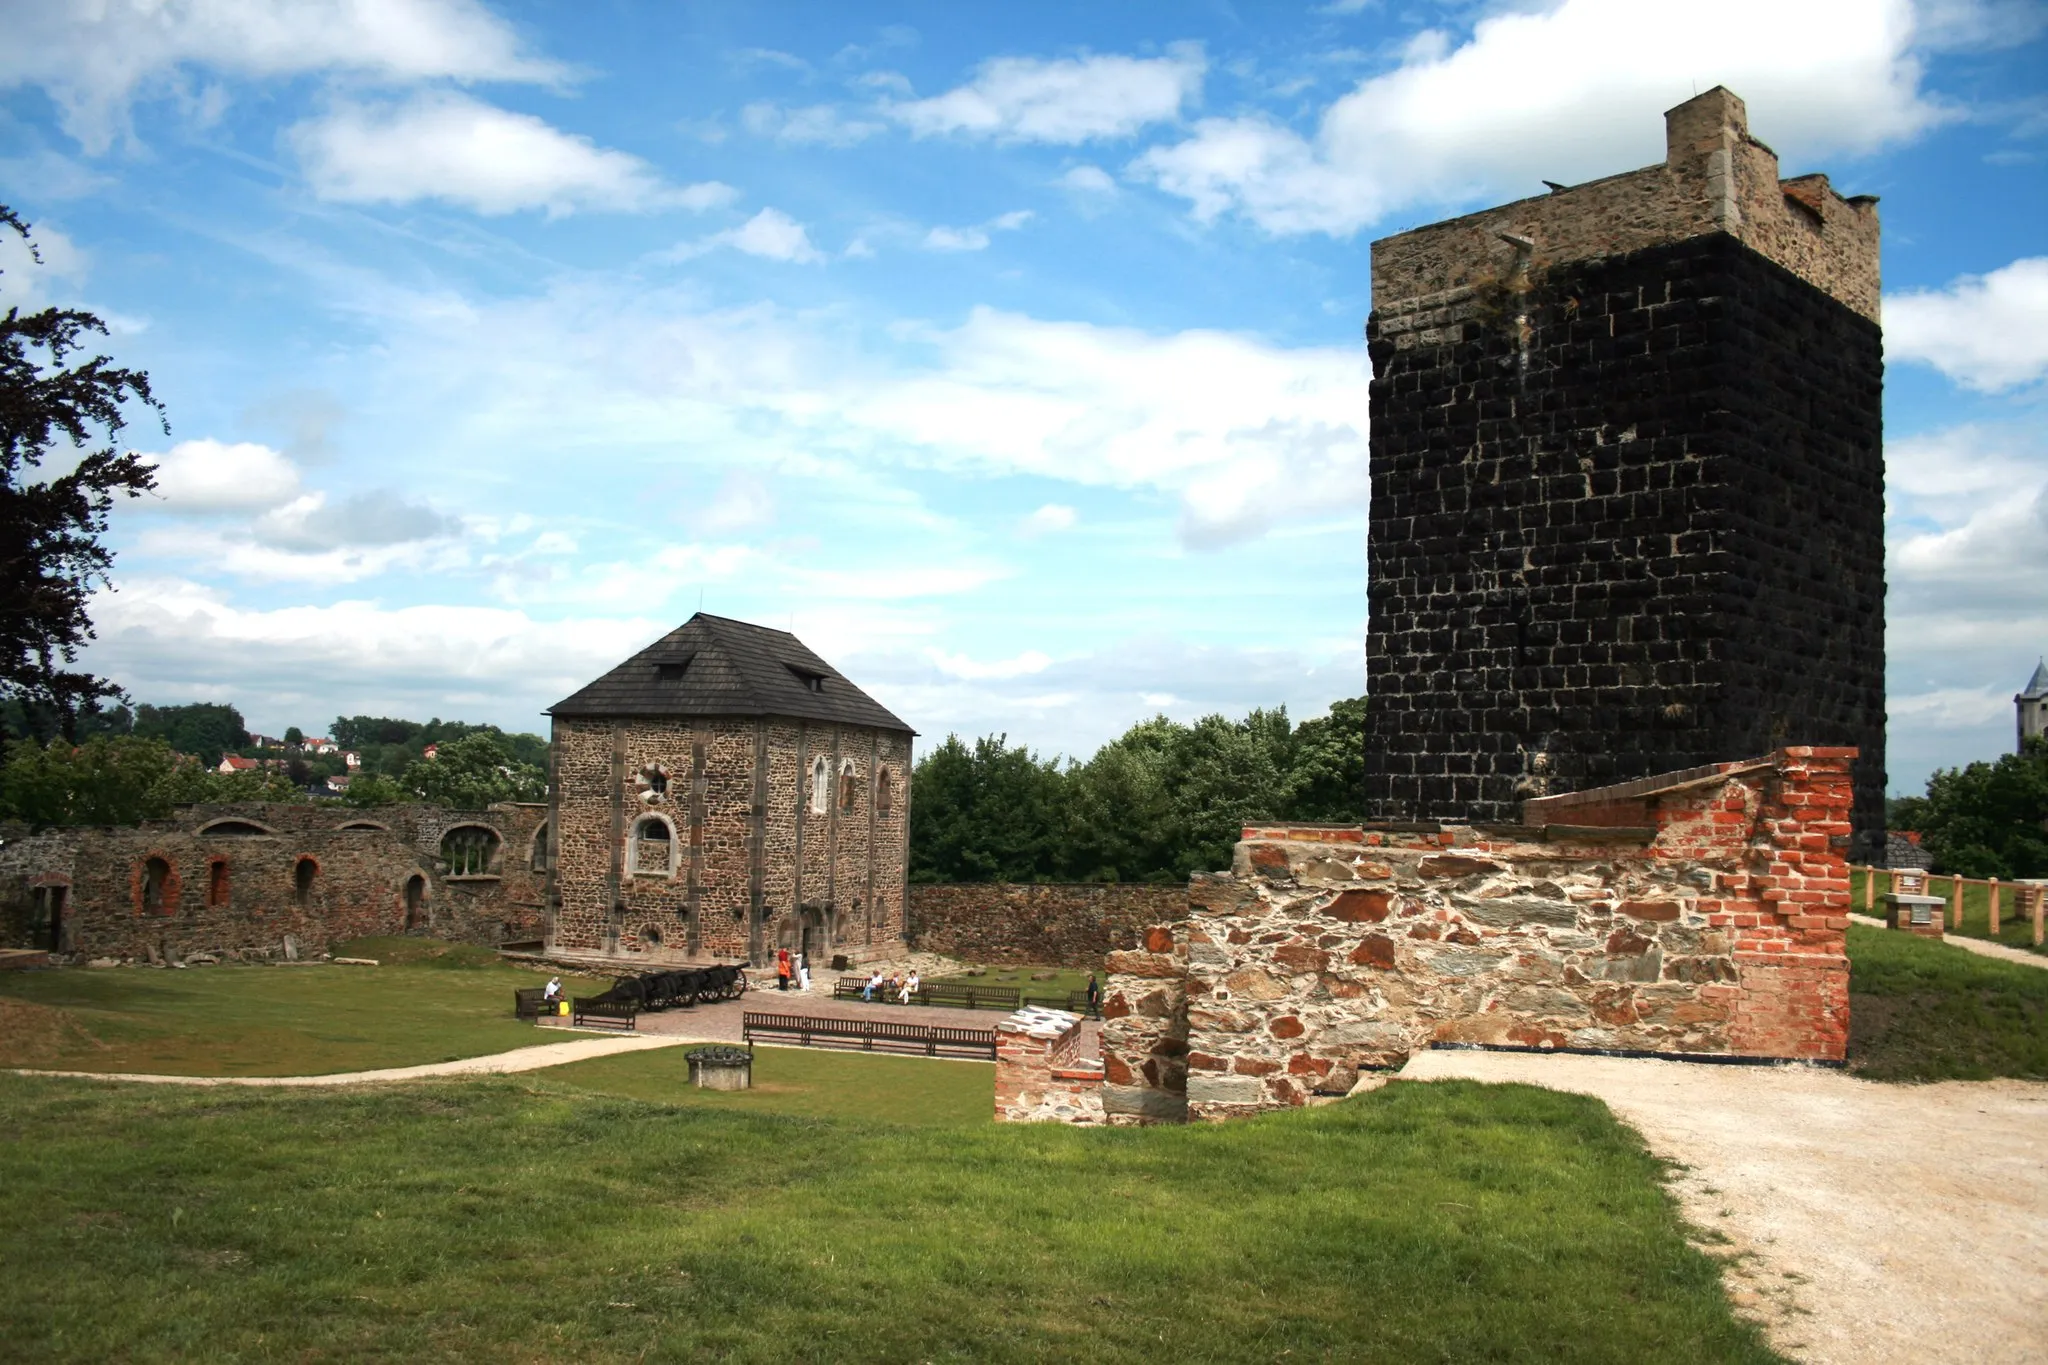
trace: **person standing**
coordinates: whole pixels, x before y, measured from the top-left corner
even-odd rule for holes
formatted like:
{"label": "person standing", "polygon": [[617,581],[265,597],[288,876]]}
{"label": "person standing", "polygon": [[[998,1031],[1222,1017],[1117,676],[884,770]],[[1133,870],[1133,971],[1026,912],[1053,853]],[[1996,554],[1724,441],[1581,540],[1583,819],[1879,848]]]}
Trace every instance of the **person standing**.
{"label": "person standing", "polygon": [[1086,1001],[1088,1014],[1092,1016],[1099,1016],[1101,1011],[1102,992],[1095,975],[1091,973],[1086,986]]}
{"label": "person standing", "polygon": [[808,993],[810,986],[810,972],[807,953],[800,952],[796,957],[796,973],[798,981],[798,989],[803,992]]}
{"label": "person standing", "polygon": [[776,967],[778,986],[779,991],[786,992],[789,988],[791,969],[790,955],[787,949],[778,949]]}

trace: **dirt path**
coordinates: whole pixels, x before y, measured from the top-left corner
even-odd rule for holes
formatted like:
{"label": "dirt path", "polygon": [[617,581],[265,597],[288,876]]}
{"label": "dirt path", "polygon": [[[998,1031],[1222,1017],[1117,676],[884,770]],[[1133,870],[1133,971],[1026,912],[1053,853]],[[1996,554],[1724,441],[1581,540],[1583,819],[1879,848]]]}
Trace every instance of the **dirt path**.
{"label": "dirt path", "polygon": [[267,1077],[215,1077],[18,1069],[12,1074],[146,1083],[206,1086],[331,1087],[426,1078],[524,1072],[621,1052],[675,1046],[695,1039],[677,1036],[626,1035],[605,1037],[579,1037],[571,1041],[541,1045],[490,1055],[415,1066],[307,1076]]}
{"label": "dirt path", "polygon": [[1726,1278],[1739,1310],[1763,1322],[1774,1346],[1796,1359],[1839,1365],[1906,1361],[2048,1362],[2048,1084],[2011,1081],[1889,1086],[1818,1068],[1732,1066],[1571,1056],[1432,1051],[1411,1059],[1401,1078],[1523,1082],[1596,1096],[1643,1134],[1654,1152],[1686,1167],[1672,1185],[1690,1221],[1732,1239],[1713,1251],[1739,1253]]}
{"label": "dirt path", "polygon": [[[2048,970],[2048,956],[2008,945],[1970,937],[1957,933],[1945,934],[1941,942],[1979,955]],[[1860,914],[1852,914],[1848,917],[1854,922],[1874,928],[1884,929],[1888,926],[1883,920]]]}

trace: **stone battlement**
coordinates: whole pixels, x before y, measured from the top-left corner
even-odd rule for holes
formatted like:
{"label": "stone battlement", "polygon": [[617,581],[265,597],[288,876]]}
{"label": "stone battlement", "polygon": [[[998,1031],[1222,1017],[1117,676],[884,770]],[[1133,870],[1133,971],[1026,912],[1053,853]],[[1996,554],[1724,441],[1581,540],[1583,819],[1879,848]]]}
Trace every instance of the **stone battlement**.
{"label": "stone battlement", "polygon": [[1430,225],[1374,242],[1372,256],[1373,299],[1384,332],[1398,315],[1435,309],[1476,288],[1539,272],[1554,264],[1616,256],[1712,233],[1726,233],[1875,323],[1880,315],[1879,223],[1874,196],[1843,197],[1822,173],[1780,180],[1777,154],[1749,133],[1744,101],[1720,86],[1666,112],[1666,162]]}

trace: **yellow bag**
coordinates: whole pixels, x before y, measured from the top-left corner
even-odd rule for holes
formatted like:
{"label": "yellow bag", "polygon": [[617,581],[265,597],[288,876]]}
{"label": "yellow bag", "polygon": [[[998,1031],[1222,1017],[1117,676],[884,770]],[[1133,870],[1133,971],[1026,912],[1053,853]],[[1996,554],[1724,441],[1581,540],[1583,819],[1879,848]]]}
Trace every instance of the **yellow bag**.
{"label": "yellow bag", "polygon": [[560,1017],[567,1017],[570,1013],[570,1003],[566,999],[557,1002],[557,1012]]}

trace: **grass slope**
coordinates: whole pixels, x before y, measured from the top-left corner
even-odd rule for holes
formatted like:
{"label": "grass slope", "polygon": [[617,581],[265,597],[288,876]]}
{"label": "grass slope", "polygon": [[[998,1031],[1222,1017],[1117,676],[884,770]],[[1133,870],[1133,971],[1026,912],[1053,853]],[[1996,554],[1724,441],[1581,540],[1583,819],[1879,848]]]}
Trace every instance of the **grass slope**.
{"label": "grass slope", "polygon": [[[2009,885],[2001,889],[2001,926],[1996,936],[1989,931],[1989,887],[1965,883],[1962,926],[1948,928],[1947,933],[1995,942],[2048,956],[2048,942],[2038,947],[2033,944],[2031,921],[2015,918],[2015,890]],[[1880,870],[1875,873],[1875,888],[1868,886],[1873,875],[1859,868],[1851,873],[1851,904],[1856,911],[1883,918],[1886,910],[1882,897],[1891,889],[1890,873]],[[1948,899],[1952,897],[1953,880],[1947,876],[1933,876],[1928,879],[1928,893]]]}
{"label": "grass slope", "polygon": [[[0,1066],[162,1074],[231,1076],[317,1074],[428,1063],[482,1055],[559,1040],[511,1018],[511,990],[545,983],[547,973],[504,967],[489,950],[403,939],[359,941],[337,955],[380,957],[388,963],[375,968],[330,966],[75,969],[0,974]],[[564,983],[573,991],[592,990],[597,982]]]}
{"label": "grass slope", "polygon": [[1867,1079],[1894,1081],[1977,1080],[2005,1077],[2048,1081],[2048,970],[1984,957],[1954,946],[1852,923],[1847,933],[1851,968],[1850,1066]]}
{"label": "grass slope", "polygon": [[994,1066],[990,1063],[761,1046],[755,1053],[752,1089],[728,1092],[690,1088],[685,1047],[621,1054],[547,1069],[547,1078],[593,1092],[727,1113],[858,1120],[911,1125],[972,1126],[992,1123]]}
{"label": "grass slope", "polygon": [[[554,1079],[506,1078],[322,1094],[207,1092],[1,1077],[0,1236],[21,1273],[0,1300],[0,1335],[20,1358],[55,1361],[208,1359],[586,1361],[1232,1361],[1320,1358],[1393,1361],[1758,1361],[1774,1359],[1728,1311],[1713,1262],[1686,1243],[1653,1157],[1594,1100],[1518,1087],[1405,1084],[1341,1105],[1221,1126],[1134,1130],[995,1125],[918,1127],[744,1113],[602,1095]],[[934,1079],[967,1071],[925,1063]]]}

